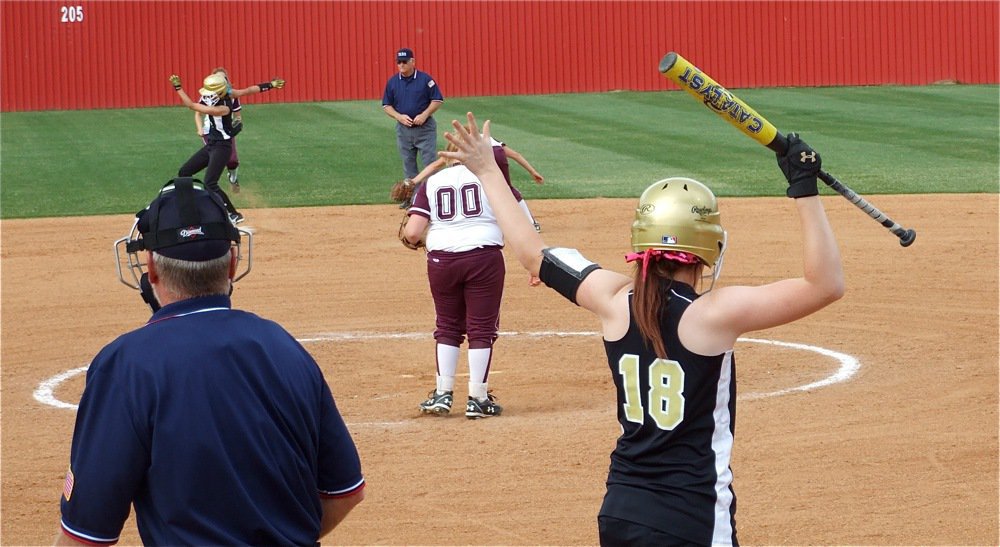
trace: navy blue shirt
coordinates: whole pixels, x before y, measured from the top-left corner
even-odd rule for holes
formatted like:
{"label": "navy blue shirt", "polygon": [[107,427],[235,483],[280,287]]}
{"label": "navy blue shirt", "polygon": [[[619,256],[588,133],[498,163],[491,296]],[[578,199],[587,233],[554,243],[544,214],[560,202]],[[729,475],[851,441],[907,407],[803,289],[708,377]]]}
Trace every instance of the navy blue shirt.
{"label": "navy blue shirt", "polygon": [[390,77],[386,85],[382,102],[382,106],[391,106],[398,112],[409,116],[413,118],[425,111],[432,101],[444,101],[439,87],[431,76],[416,69],[408,79],[399,74]]}
{"label": "navy blue shirt", "polygon": [[97,544],[115,543],[134,502],[138,528],[143,544],[193,545],[282,544],[314,545],[318,539],[322,512],[320,497],[350,495],[365,487],[358,454],[319,367],[305,349],[279,325],[244,311],[232,310],[228,296],[209,296],[164,305],[143,327],[125,334],[101,350],[90,365],[73,436],[70,467],[61,504],[63,530],[76,539]]}

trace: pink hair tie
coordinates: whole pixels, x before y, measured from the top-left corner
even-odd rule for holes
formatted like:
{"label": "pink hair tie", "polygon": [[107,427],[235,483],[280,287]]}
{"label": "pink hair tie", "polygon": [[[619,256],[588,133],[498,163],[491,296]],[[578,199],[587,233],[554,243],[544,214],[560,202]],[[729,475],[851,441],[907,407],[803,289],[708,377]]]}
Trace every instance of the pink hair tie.
{"label": "pink hair tie", "polygon": [[697,256],[691,253],[680,251],[676,251],[664,250],[660,256],[665,259],[683,263],[686,264],[696,264],[699,260]]}
{"label": "pink hair tie", "polygon": [[669,260],[686,264],[694,264],[698,262],[697,256],[691,253],[680,251],[664,250],[648,248],[640,253],[628,253],[625,257],[626,263],[642,260],[642,281],[646,279],[648,264],[653,260]]}

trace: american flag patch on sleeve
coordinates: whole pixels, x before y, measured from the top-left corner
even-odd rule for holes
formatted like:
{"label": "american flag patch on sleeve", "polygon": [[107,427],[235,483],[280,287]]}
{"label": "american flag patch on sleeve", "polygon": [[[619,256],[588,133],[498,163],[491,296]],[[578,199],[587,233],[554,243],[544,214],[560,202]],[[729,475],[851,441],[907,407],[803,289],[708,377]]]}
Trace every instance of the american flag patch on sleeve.
{"label": "american flag patch on sleeve", "polygon": [[66,501],[69,501],[72,495],[74,484],[74,475],[71,468],[69,468],[65,478],[63,495]]}

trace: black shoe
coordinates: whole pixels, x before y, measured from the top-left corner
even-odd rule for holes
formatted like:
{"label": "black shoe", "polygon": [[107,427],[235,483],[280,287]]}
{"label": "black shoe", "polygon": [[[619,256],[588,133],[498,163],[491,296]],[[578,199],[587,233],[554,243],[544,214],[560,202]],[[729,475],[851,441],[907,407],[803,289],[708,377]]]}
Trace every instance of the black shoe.
{"label": "black shoe", "polygon": [[429,413],[441,416],[449,414],[453,403],[453,391],[447,391],[439,394],[436,390],[432,390],[428,395],[427,399],[419,405],[422,413]]}
{"label": "black shoe", "polygon": [[470,396],[468,399],[466,407],[466,418],[473,419],[490,417],[502,415],[503,407],[495,403],[495,397],[492,393],[488,393],[486,400],[480,401]]}

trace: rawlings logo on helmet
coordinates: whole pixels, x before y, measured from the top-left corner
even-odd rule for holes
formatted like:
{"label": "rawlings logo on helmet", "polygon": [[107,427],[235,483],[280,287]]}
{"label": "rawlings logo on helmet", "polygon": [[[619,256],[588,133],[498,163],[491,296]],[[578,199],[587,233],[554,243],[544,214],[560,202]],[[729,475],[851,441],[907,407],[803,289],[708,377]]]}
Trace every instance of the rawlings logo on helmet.
{"label": "rawlings logo on helmet", "polygon": [[691,207],[691,212],[700,216],[700,217],[704,217],[712,214],[713,210],[708,207],[701,207],[696,205]]}

